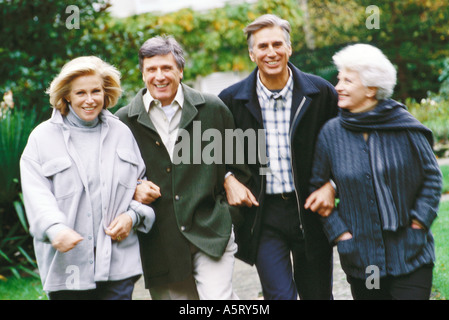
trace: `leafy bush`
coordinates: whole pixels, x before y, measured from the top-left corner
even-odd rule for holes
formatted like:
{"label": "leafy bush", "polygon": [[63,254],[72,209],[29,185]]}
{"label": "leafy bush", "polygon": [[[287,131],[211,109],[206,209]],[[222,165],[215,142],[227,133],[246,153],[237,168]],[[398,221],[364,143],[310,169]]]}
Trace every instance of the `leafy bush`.
{"label": "leafy bush", "polygon": [[32,251],[32,242],[28,231],[25,213],[22,203],[20,191],[20,170],[19,163],[20,157],[27,142],[28,136],[37,124],[39,120],[34,110],[29,111],[13,109],[11,103],[7,109],[6,104],[2,104],[0,119],[0,194],[0,274],[7,272],[12,273],[16,276],[20,276],[22,271],[30,274],[34,274],[31,268],[35,268]]}
{"label": "leafy bush", "polygon": [[2,186],[0,190],[0,207],[6,203],[11,203],[16,200],[19,189],[19,185],[15,179],[19,179],[19,160],[31,132],[38,123],[38,118],[35,109],[29,111],[14,109],[7,109],[4,114],[0,117],[0,164],[0,182]]}
{"label": "leafy bush", "polygon": [[407,99],[405,103],[409,109],[409,110],[416,118],[430,129],[432,130],[435,141],[434,149],[437,156],[444,157],[449,156],[449,100],[436,95],[429,95],[428,99],[422,99],[420,103],[412,99]]}
{"label": "leafy bush", "polygon": [[443,65],[441,73],[439,78],[437,79],[441,82],[440,91],[439,90],[440,95],[447,99],[449,99],[449,58],[446,58],[443,63]]}

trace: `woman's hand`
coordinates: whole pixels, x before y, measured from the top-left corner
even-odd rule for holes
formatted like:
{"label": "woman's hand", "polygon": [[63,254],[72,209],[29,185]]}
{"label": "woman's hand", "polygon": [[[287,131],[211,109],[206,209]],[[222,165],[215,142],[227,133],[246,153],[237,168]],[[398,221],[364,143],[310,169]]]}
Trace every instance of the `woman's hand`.
{"label": "woman's hand", "polygon": [[121,214],[113,220],[106,230],[105,228],[105,233],[110,236],[112,240],[121,241],[125,239],[129,234],[132,228],[132,219],[129,215],[125,214]]}
{"label": "woman's hand", "polygon": [[411,228],[416,229],[425,229],[425,226],[421,224],[418,220],[414,219],[412,219]]}
{"label": "woman's hand", "polygon": [[336,240],[336,242],[352,239],[352,234],[349,232],[345,232],[339,236]]}
{"label": "woman's hand", "polygon": [[80,235],[75,231],[71,229],[65,229],[61,231],[55,236],[55,237],[52,242],[52,246],[57,250],[63,253],[69,251],[75,247],[79,242],[83,240],[83,237]]}

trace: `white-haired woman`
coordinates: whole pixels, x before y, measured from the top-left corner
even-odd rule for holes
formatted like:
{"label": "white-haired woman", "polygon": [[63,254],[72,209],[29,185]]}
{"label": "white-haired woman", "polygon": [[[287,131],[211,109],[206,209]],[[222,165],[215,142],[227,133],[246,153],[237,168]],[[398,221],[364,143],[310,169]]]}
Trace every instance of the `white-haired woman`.
{"label": "white-haired woman", "polygon": [[[431,290],[433,262],[435,257],[433,239],[430,228],[437,214],[441,191],[441,173],[432,149],[432,133],[411,115],[403,105],[389,98],[396,83],[396,71],[391,63],[380,50],[370,45],[356,44],[344,48],[332,57],[339,72],[336,88],[339,98],[340,115],[323,126],[317,142],[311,185],[316,189],[332,178],[336,183],[340,201],[337,209],[322,219],[329,241],[337,245],[342,267],[346,274],[354,299],[429,299]],[[313,204],[314,198],[313,193],[305,205]]]}
{"label": "white-haired woman", "polygon": [[96,56],[76,58],[66,64],[52,82],[48,91],[53,109],[52,117],[35,128],[30,136],[20,162],[22,187],[26,211],[34,241],[34,246],[43,288],[48,294],[50,299],[131,299],[135,281],[142,273],[138,241],[134,227],[144,232],[149,231],[154,220],[154,213],[151,208],[132,200],[138,179],[143,177],[145,167],[136,143],[129,129],[106,109],[115,105],[121,93],[119,71]]}

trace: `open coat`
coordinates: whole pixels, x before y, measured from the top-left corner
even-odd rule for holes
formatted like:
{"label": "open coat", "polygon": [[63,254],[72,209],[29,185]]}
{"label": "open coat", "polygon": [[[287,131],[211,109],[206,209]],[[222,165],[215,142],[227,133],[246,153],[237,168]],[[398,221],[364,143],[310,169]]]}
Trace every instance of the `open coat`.
{"label": "open coat", "polygon": [[[92,208],[87,176],[77,151],[71,139],[70,128],[63,122],[63,118],[59,110],[54,110],[52,117],[35,128],[31,134],[20,161],[22,187],[25,207],[30,227],[30,231],[34,238],[34,246],[40,275],[44,291],[77,290],[86,290],[95,288],[98,281],[108,281],[121,280],[142,274],[138,240],[134,228],[128,237],[120,242],[113,241],[104,231],[116,216],[126,212],[130,213],[135,226],[146,232],[150,229],[154,219],[154,212],[150,207],[141,205],[132,199],[138,179],[142,177],[145,171],[145,167],[135,140],[129,129],[107,110],[102,110],[101,117],[100,170],[102,205],[102,219],[95,245]],[[71,228],[81,235],[84,239],[68,252],[62,253],[53,248],[48,232],[49,228],[56,225]]]}
{"label": "open coat", "polygon": [[223,160],[208,164],[203,161],[210,155],[207,148],[211,143],[211,138],[204,135],[205,130],[212,129],[208,133],[218,133],[222,138],[224,148],[225,129],[235,129],[232,115],[220,99],[214,96],[200,93],[183,84],[184,102],[179,128],[184,134],[180,135],[174,150],[180,149],[182,161],[178,164],[173,163],[162,141],[143,104],[143,95],[147,89],[142,89],[128,105],[120,109],[116,114],[131,130],[135,136],[147,168],[147,179],[159,186],[161,191],[161,197],[152,204],[156,214],[156,221],[151,231],[147,234],[139,233],[146,288],[184,280],[192,274],[192,261],[190,246],[192,244],[213,258],[219,259],[223,254],[230,237],[232,229],[231,213],[239,209],[230,207],[227,203],[223,185],[225,175],[229,169],[242,181],[249,180],[249,170],[243,165],[232,164],[226,165]]}
{"label": "open coat", "polygon": [[[300,215],[301,229],[297,232],[303,232],[305,236],[307,255],[312,258],[331,254],[331,249],[322,228],[318,215],[304,209],[304,203],[309,194],[308,189],[315,144],[319,131],[326,121],[337,115],[337,95],[332,85],[326,81],[316,76],[304,73],[289,63],[289,67],[293,74],[294,85],[290,123],[290,140],[293,175],[298,203],[298,210]],[[219,96],[229,108],[234,116],[236,127],[243,130],[252,129],[256,130],[263,129],[263,123],[261,109],[256,91],[257,75],[257,68],[245,79],[222,91]],[[236,229],[236,241],[240,247],[236,257],[251,264],[255,263],[261,224],[261,215],[265,190],[265,176],[260,174],[260,169],[264,167],[264,162],[248,163],[252,176],[253,192],[258,199],[260,206],[242,210],[242,215],[245,220],[241,227]],[[266,144],[257,141],[258,146]]]}

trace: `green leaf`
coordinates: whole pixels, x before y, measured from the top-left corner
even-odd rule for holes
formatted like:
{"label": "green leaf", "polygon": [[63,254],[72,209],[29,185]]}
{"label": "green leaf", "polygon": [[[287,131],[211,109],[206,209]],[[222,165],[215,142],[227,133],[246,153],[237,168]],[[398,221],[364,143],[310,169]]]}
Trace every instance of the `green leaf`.
{"label": "green leaf", "polygon": [[18,201],[14,201],[13,204],[15,208],[17,215],[22,226],[28,234],[29,231],[27,226],[27,222],[25,214],[22,203]]}

